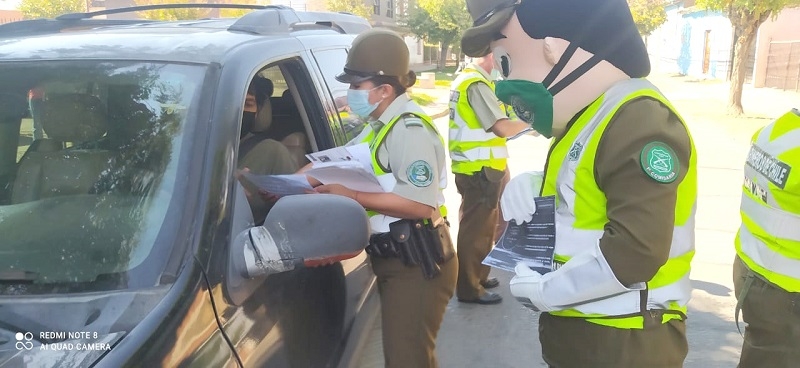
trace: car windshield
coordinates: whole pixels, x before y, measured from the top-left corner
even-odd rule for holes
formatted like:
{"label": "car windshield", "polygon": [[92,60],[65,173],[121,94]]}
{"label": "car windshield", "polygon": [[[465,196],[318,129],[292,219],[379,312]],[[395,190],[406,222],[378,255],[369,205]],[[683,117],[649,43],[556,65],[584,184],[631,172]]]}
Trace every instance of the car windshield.
{"label": "car windshield", "polygon": [[205,73],[205,67],[196,65],[105,61],[27,61],[23,63],[4,65],[0,72],[0,295],[53,294],[146,287],[158,284],[171,250],[163,239],[170,230],[167,213],[177,205],[176,184],[189,142],[187,132]]}

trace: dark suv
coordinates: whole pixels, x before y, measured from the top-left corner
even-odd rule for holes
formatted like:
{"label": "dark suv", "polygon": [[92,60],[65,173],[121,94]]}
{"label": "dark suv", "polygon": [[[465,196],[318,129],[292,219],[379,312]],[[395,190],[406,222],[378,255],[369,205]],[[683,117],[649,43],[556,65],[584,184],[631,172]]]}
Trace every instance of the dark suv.
{"label": "dark suv", "polygon": [[63,16],[55,19],[25,21],[0,25],[0,367],[172,367],[187,366],[210,367],[319,367],[354,366],[378,313],[375,280],[363,251],[369,232],[365,211],[352,200],[323,194],[286,196],[275,203],[262,226],[256,226],[245,192],[236,177],[238,149],[246,90],[255,77],[271,80],[272,125],[292,135],[295,161],[302,166],[304,153],[343,145],[359,130],[342,116],[347,87],[332,77],[343,69],[348,48],[356,34],[370,27],[365,19],[346,14],[299,12],[281,6],[265,6],[238,18],[170,22],[100,19],[96,16],[141,9],[133,8]]}

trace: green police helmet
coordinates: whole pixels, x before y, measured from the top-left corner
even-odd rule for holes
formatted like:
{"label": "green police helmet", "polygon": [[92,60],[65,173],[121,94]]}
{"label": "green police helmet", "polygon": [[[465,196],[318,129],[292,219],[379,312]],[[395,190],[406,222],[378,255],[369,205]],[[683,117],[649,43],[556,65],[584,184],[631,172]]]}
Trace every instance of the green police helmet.
{"label": "green police helmet", "polygon": [[360,34],[356,37],[348,54],[343,73],[336,76],[337,80],[343,83],[359,83],[378,76],[398,77],[399,83],[407,87],[413,85],[416,78],[414,72],[409,69],[409,53],[408,48],[403,39],[397,34],[391,31],[383,29],[371,29]]}

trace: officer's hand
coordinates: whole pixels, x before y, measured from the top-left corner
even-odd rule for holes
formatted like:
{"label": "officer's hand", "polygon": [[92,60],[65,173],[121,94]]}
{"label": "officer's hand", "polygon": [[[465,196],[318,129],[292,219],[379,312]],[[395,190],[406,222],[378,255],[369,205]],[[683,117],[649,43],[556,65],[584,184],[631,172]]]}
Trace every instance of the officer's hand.
{"label": "officer's hand", "polygon": [[531,220],[536,208],[534,198],[537,197],[542,185],[543,177],[543,172],[525,172],[511,179],[506,186],[501,198],[500,203],[504,220],[509,221],[513,219],[518,225]]}
{"label": "officer's hand", "polygon": [[317,193],[323,193],[341,195],[355,200],[356,192],[350,189],[338,184],[331,184],[327,185],[321,185],[314,188]]}
{"label": "officer's hand", "polygon": [[533,270],[520,261],[515,268],[516,275],[510,280],[510,290],[517,300],[527,307],[535,311],[549,311],[554,310],[542,300],[542,275],[536,271]]}

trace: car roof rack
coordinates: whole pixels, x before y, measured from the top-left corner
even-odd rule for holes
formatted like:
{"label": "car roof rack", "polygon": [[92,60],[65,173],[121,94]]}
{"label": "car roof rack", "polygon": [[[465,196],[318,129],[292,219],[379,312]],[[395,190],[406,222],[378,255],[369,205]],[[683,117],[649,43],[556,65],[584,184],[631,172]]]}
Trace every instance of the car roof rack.
{"label": "car roof rack", "polygon": [[69,13],[61,15],[53,19],[39,19],[18,21],[0,25],[0,37],[31,35],[55,33],[70,29],[84,29],[109,26],[147,24],[160,22],[156,20],[134,19],[92,19],[97,16],[127,13],[161,9],[177,9],[196,8],[219,9],[250,9],[255,10],[244,15],[235,21],[227,30],[263,35],[288,32],[307,29],[331,29],[341,33],[350,34],[356,34],[372,27],[365,18],[347,13],[319,12],[299,12],[289,7],[281,5],[221,4],[184,3],[182,4],[160,4],[119,8],[80,13]]}
{"label": "car roof rack", "polygon": [[228,30],[245,32],[264,35],[279,32],[289,32],[304,29],[314,29],[325,28],[332,29],[345,34],[357,34],[371,28],[370,23],[364,18],[347,13],[296,11],[292,8],[281,5],[267,5],[264,10],[247,13],[238,19]]}

